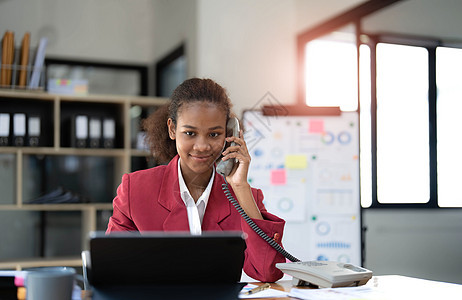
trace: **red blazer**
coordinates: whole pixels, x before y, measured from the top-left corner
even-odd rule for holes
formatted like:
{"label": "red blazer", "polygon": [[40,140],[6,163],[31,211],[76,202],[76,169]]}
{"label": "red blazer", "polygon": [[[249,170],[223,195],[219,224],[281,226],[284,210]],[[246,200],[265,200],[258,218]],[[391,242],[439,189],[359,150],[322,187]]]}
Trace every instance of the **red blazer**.
{"label": "red blazer", "polygon": [[[107,233],[114,231],[183,231],[190,232],[186,207],[180,195],[178,176],[178,155],[169,164],[135,172],[123,175],[122,182],[117,190],[117,195],[113,201],[113,214],[109,221]],[[275,263],[285,262],[285,258],[270,246],[251,229],[227,199],[222,190],[221,186],[224,181],[221,175],[215,173],[214,181],[202,224],[202,231],[242,231],[247,233],[244,268],[244,272],[251,277],[261,282],[274,282],[282,277],[283,273],[275,267]],[[281,243],[285,221],[267,212],[263,204],[263,195],[261,190],[252,188],[253,196],[260,210],[264,220],[253,220],[268,236],[272,237],[276,242]]]}

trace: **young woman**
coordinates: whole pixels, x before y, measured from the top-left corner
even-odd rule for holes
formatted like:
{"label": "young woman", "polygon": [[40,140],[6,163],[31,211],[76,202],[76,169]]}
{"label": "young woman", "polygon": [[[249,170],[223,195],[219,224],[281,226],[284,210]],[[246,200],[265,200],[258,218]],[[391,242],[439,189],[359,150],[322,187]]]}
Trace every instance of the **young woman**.
{"label": "young woman", "polygon": [[[246,179],[251,159],[241,130],[239,137],[226,137],[226,123],[232,115],[230,101],[224,88],[209,79],[194,78],[185,81],[173,92],[169,105],[159,109],[145,120],[144,125],[151,151],[155,158],[169,164],[124,175],[113,203],[113,215],[109,221],[107,233],[115,231],[188,231],[194,234],[199,234],[203,231],[241,231],[247,233],[244,268],[244,272],[251,277],[262,282],[274,282],[283,276],[282,272],[275,267],[275,263],[285,262],[285,258],[271,247],[251,229],[227,199],[221,187],[225,179],[215,171],[215,164],[223,155],[222,160],[236,159],[238,162],[230,175],[226,177],[232,193],[249,217],[269,236],[280,245],[285,221],[267,212],[263,204],[263,195],[261,190],[251,188]],[[226,142],[233,142],[237,145],[223,149]]]}

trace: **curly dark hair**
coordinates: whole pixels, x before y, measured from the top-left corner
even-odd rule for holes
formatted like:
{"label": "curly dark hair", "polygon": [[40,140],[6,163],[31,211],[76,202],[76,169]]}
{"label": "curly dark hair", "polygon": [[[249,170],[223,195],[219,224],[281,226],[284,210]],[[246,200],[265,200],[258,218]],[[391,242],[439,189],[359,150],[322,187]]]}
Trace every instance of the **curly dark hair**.
{"label": "curly dark hair", "polygon": [[175,140],[170,139],[168,131],[167,121],[170,117],[176,127],[178,114],[183,104],[199,101],[203,101],[213,103],[224,110],[227,116],[227,120],[235,114],[231,112],[232,105],[225,89],[213,80],[209,79],[191,78],[180,84],[172,93],[169,103],[159,108],[143,121],[142,126],[146,133],[146,141],[150,148],[151,153],[158,163],[168,163],[177,153]]}

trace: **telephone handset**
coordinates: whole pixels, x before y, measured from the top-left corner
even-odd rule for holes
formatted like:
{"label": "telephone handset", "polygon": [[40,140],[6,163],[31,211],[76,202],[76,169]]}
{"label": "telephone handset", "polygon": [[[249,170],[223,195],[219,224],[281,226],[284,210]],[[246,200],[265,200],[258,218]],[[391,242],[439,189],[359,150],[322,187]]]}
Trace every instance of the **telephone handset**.
{"label": "telephone handset", "polygon": [[[221,161],[217,164],[216,171],[223,176],[228,176],[231,172],[236,162],[235,159],[229,159],[225,161]],[[228,120],[227,127],[227,137],[231,132],[232,136],[240,137],[239,136],[240,129],[239,126],[239,122],[237,118],[233,117]],[[234,146],[237,144],[233,142],[229,144],[231,145],[229,146]]]}
{"label": "telephone handset", "polygon": [[[242,208],[237,200],[233,196],[229,189],[228,184],[226,180],[226,176],[230,174],[236,162],[235,159],[228,159],[228,160],[219,162],[216,167],[216,171],[223,177],[225,183],[222,184],[222,189],[230,202],[234,206],[241,216],[254,231],[271,246],[287,258],[292,261],[299,261],[298,259],[291,255],[287,252],[276,242],[272,238],[265,234],[245,212]],[[232,135],[239,137],[240,128],[239,127],[239,120],[234,117],[228,120],[227,127],[227,137],[232,130]],[[230,146],[236,145],[235,143],[231,143]]]}

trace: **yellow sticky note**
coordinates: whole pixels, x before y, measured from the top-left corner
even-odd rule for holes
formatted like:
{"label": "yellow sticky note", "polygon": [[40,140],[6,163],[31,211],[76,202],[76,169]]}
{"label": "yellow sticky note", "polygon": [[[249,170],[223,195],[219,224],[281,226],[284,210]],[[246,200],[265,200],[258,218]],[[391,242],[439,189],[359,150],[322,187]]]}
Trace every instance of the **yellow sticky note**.
{"label": "yellow sticky note", "polygon": [[289,169],[305,169],[307,166],[307,160],[306,155],[286,155],[285,160],[285,167]]}

